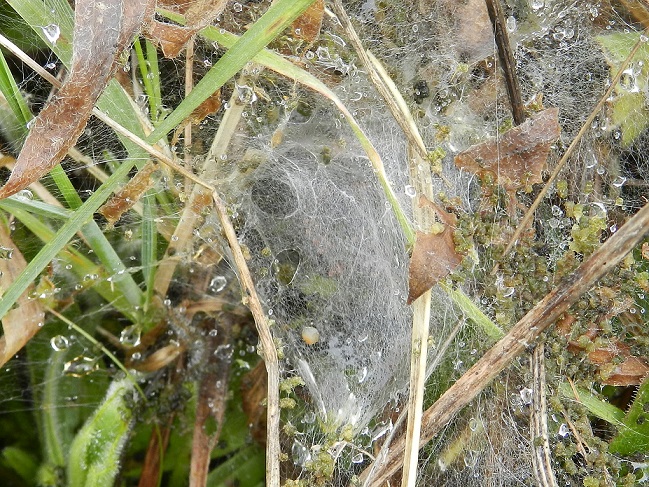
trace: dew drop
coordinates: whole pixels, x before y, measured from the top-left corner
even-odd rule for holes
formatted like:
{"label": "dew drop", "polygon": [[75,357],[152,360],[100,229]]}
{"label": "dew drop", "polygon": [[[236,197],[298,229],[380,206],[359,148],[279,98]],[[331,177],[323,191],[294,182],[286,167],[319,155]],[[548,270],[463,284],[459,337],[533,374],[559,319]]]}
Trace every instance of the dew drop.
{"label": "dew drop", "polygon": [[410,197],[413,198],[416,196],[416,190],[414,187],[410,185],[406,185],[405,188],[405,194]]}
{"label": "dew drop", "polygon": [[570,432],[569,428],[568,427],[565,423],[562,423],[559,428],[558,433],[558,435],[562,437],[566,437]]}
{"label": "dew drop", "polygon": [[471,431],[476,431],[477,427],[478,429],[478,422],[474,417],[470,418],[469,423],[468,425]]}
{"label": "dew drop", "polygon": [[612,183],[613,186],[618,187],[622,187],[626,181],[626,177],[620,176],[618,176]]}
{"label": "dew drop", "polygon": [[358,464],[363,462],[364,457],[362,453],[361,454],[360,452],[354,455],[353,455],[351,459],[352,463]]}
{"label": "dew drop", "polygon": [[294,464],[303,467],[311,460],[311,455],[307,447],[300,442],[295,440],[292,446],[291,450],[291,454],[293,458]]}
{"label": "dew drop", "polygon": [[28,200],[33,200],[33,193],[29,190],[27,188],[16,193],[16,197],[21,199]]}
{"label": "dew drop", "polygon": [[57,335],[50,339],[50,345],[54,351],[61,351],[66,350],[69,346],[69,341],[66,336],[61,335]]}
{"label": "dew drop", "polygon": [[132,325],[123,329],[120,335],[120,343],[128,347],[135,347],[140,344],[141,336],[141,331],[139,325]]}
{"label": "dew drop", "polygon": [[506,28],[509,33],[511,33],[515,31],[517,26],[516,18],[513,16],[509,16],[506,20]]}
{"label": "dew drop", "polygon": [[99,369],[98,360],[81,355],[65,363],[63,369],[64,374],[75,377],[83,377]]}
{"label": "dew drop", "polygon": [[233,4],[233,10],[236,12],[241,12],[242,10],[242,4],[237,2]]}
{"label": "dew drop", "polygon": [[215,294],[220,293],[226,287],[227,283],[227,279],[223,276],[219,275],[214,277],[210,282],[208,289],[209,292]]}
{"label": "dew drop", "polygon": [[56,24],[50,24],[41,28],[46,39],[54,45],[60,37],[60,27]]}
{"label": "dew drop", "polygon": [[544,7],[545,3],[544,0],[530,0],[530,5],[533,10],[538,10]]}
{"label": "dew drop", "polygon": [[1,246],[0,247],[0,259],[11,259],[13,254],[14,249],[12,248],[8,248]]}
{"label": "dew drop", "polygon": [[218,335],[218,331],[217,329],[213,329],[209,331],[208,335],[211,337],[216,337]]}
{"label": "dew drop", "polygon": [[301,420],[302,423],[307,424],[312,424],[315,422],[316,418],[316,414],[312,411],[305,413]]}
{"label": "dew drop", "polygon": [[533,397],[533,393],[532,389],[526,387],[522,389],[521,389],[519,393],[522,401],[524,405],[530,405],[532,402]]}

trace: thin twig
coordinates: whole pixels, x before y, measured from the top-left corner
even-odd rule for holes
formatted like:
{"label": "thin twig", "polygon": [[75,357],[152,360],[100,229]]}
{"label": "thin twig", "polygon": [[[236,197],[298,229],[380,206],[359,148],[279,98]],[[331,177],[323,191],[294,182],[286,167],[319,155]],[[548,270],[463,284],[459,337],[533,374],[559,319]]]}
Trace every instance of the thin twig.
{"label": "thin twig", "polygon": [[501,62],[505,78],[506,86],[511,106],[513,119],[516,126],[524,122],[525,118],[524,107],[522,99],[520,87],[515,67],[515,62],[508,35],[504,16],[501,5],[499,0],[485,0],[489,16],[492,24],[499,57]]}
{"label": "thin twig", "polygon": [[[545,346],[541,343],[536,346],[532,355],[531,365],[533,380],[533,397],[530,416],[531,446],[533,450],[532,461],[536,478],[540,487],[558,487],[555,479],[551,464],[551,454],[549,440],[547,421],[547,410],[544,354],[545,350]],[[538,439],[541,439],[541,444],[537,446]]]}
{"label": "thin twig", "polygon": [[503,253],[503,257],[506,256],[517,242],[520,236],[533,217],[536,210],[540,205],[547,192],[555,179],[576,148],[581,139],[590,128],[593,122],[606,102],[613,92],[627,66],[631,61],[641,46],[646,43],[641,38],[649,33],[649,29],[645,29],[640,37],[627,57],[622,63],[616,75],[612,80],[609,87],[596,105],[587,119],[558,163],[544,186],[518,226],[506,248]]}
{"label": "thin twig", "polygon": [[[515,358],[532,345],[539,335],[551,325],[595,283],[621,261],[645,236],[649,231],[649,203],[631,218],[594,253],[531,310],[497,343],[429,408],[424,414],[420,447],[432,439],[462,408],[468,404]],[[378,477],[371,485],[379,486],[401,468],[405,439],[401,436],[393,445],[389,455]],[[362,481],[369,469],[360,476]]]}

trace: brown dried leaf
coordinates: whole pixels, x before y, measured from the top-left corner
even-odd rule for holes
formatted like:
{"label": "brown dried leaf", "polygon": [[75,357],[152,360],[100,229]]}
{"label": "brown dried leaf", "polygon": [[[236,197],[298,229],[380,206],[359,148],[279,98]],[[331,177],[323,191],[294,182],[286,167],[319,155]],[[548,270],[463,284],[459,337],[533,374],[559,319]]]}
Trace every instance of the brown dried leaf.
{"label": "brown dried leaf", "polygon": [[110,227],[121,218],[124,213],[134,206],[141,197],[152,185],[151,175],[158,167],[154,164],[149,162],[116,194],[98,210],[107,220]]}
{"label": "brown dried leaf", "polygon": [[318,38],[322,24],[322,21],[324,13],[324,0],[317,0],[309,6],[306,11],[295,20],[292,24],[293,36],[304,41],[309,44],[313,42]]}
{"label": "brown dried leaf", "polygon": [[153,5],[153,0],[105,0],[100,3],[93,0],[76,0],[75,5],[75,21],[72,64],[68,79],[35,120],[7,183],[0,190],[0,198],[6,197],[23,189],[40,178],[62,160],[69,149],[73,146],[84,129],[96,102],[116,69],[116,60],[121,51],[130,43],[144,21],[144,17]]}
{"label": "brown dried leaf", "polygon": [[462,256],[456,252],[453,237],[453,230],[456,224],[456,216],[443,210],[421,195],[419,203],[420,207],[429,206],[434,210],[443,226],[443,231],[434,234],[430,233],[417,232],[409,268],[409,293],[407,303],[410,304],[456,268],[462,260]]}
{"label": "brown dried leaf", "polygon": [[184,15],[186,20],[185,27],[155,20],[148,27],[148,33],[154,42],[158,42],[166,58],[174,58],[179,54],[186,44],[198,31],[211,24],[214,19],[221,14],[227,4],[227,0],[197,0],[192,2],[184,1],[166,0],[160,3],[171,10]]}
{"label": "brown dried leaf", "polygon": [[509,130],[498,139],[493,139],[483,143],[473,146],[455,157],[455,164],[460,168],[466,169],[482,177],[489,173],[493,174],[497,183],[509,191],[515,191],[542,182],[541,174],[545,166],[551,145],[557,140],[560,134],[560,127],[558,123],[558,107],[544,110],[522,124]]}
{"label": "brown dried leaf", "polygon": [[[28,295],[32,289],[31,285],[18,300],[17,305],[6,314],[2,320],[2,326],[4,334],[0,339],[0,367],[16,354],[40,329],[45,317],[44,312],[39,302],[33,299],[28,299]],[[0,258],[0,289],[6,289],[26,267],[27,263],[22,255],[13,242],[8,229],[4,224],[0,224],[0,246],[6,249],[13,249],[10,258]]]}

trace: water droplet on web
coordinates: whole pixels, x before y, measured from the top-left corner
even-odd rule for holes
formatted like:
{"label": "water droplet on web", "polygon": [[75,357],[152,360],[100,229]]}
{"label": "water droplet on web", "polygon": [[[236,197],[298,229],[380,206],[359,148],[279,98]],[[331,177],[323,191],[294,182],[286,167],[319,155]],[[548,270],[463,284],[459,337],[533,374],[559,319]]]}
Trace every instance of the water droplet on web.
{"label": "water droplet on web", "polygon": [[46,63],[44,66],[46,69],[53,70],[56,68],[56,64],[53,62],[48,62],[50,63]]}
{"label": "water droplet on web", "polygon": [[617,226],[618,225],[614,224],[609,227],[609,231],[612,233],[615,233],[617,230]]}
{"label": "water droplet on web", "polygon": [[[597,175],[601,175],[605,174],[606,170],[603,166],[599,166],[596,170]],[[615,132],[614,136],[616,136],[616,138],[619,138],[619,132]],[[617,133],[617,137],[616,135]]]}
{"label": "water droplet on web", "polygon": [[552,213],[555,217],[558,217],[563,216],[563,212],[559,206],[555,205],[553,205],[551,209]]}
{"label": "water droplet on web", "polygon": [[352,456],[352,460],[351,458],[352,463],[358,464],[363,462],[364,457],[363,453],[360,453],[360,452]]}
{"label": "water droplet on web", "polygon": [[50,343],[51,346],[54,351],[61,351],[66,350],[69,346],[69,341],[66,336],[58,335],[51,338]]}
{"label": "water droplet on web", "polygon": [[81,355],[65,363],[63,368],[64,374],[75,377],[83,377],[99,369],[98,360]]}
{"label": "water droplet on web", "polygon": [[305,413],[301,420],[302,423],[307,424],[312,424],[316,421],[316,416],[315,412],[310,411],[310,412]]}
{"label": "water droplet on web", "polygon": [[364,382],[366,379],[368,375],[368,371],[367,367],[362,367],[357,376],[358,378],[358,382],[359,384]]}
{"label": "water droplet on web", "polygon": [[562,423],[559,428],[558,433],[558,435],[562,437],[566,437],[570,432],[569,428],[568,427],[565,423]]}
{"label": "water droplet on web", "polygon": [[28,200],[33,200],[33,193],[29,190],[27,188],[16,193],[16,197],[21,199]]}
{"label": "water droplet on web", "polygon": [[416,190],[413,186],[409,185],[406,185],[405,188],[405,194],[410,197],[412,198],[416,196]]}
{"label": "water droplet on web", "polygon": [[132,325],[123,329],[120,335],[120,343],[128,347],[134,347],[140,344],[141,335],[141,331],[139,325]]}
{"label": "water droplet on web", "polygon": [[478,427],[478,422],[476,419],[472,417],[469,421],[469,427],[471,431],[476,431],[476,430]]}
{"label": "water droplet on web", "polygon": [[307,447],[300,442],[295,440],[293,444],[291,449],[291,453],[293,458],[294,464],[302,467],[306,466],[306,463],[311,460],[311,455]]}
{"label": "water droplet on web", "polygon": [[519,393],[522,401],[524,405],[530,405],[532,402],[533,397],[533,393],[532,389],[526,387],[522,389],[521,389]]}
{"label": "water droplet on web", "polygon": [[242,10],[242,4],[237,2],[233,4],[233,10],[236,12],[241,12]]}
{"label": "water droplet on web", "polygon": [[531,0],[530,3],[530,5],[533,10],[537,10],[543,8],[545,4],[544,0]]}
{"label": "water droplet on web", "polygon": [[211,337],[216,337],[218,335],[218,331],[217,329],[213,329],[209,331],[208,335]]}
{"label": "water droplet on web", "polygon": [[11,259],[13,254],[14,249],[12,248],[6,248],[2,246],[0,246],[0,259]]}
{"label": "water droplet on web", "polygon": [[212,65],[212,63],[210,59],[204,59],[203,61],[203,65],[206,67],[211,67]]}
{"label": "water droplet on web", "polygon": [[371,433],[371,438],[372,442],[373,442],[380,438],[393,429],[393,424],[391,420],[390,421],[377,424]]}
{"label": "water droplet on web", "polygon": [[222,291],[226,287],[227,283],[227,279],[223,276],[218,275],[214,277],[210,282],[208,288],[208,292],[216,294]]}
{"label": "water droplet on web", "polygon": [[627,179],[627,178],[622,176],[618,176],[612,183],[613,186],[618,187],[622,187],[625,183]]}
{"label": "water droplet on web", "polygon": [[49,25],[42,27],[42,31],[47,40],[53,44],[56,43],[60,36],[60,27],[56,24],[49,24]]}
{"label": "water droplet on web", "polygon": [[506,21],[506,27],[507,31],[511,33],[515,31],[517,26],[516,18],[513,16],[509,16]]}

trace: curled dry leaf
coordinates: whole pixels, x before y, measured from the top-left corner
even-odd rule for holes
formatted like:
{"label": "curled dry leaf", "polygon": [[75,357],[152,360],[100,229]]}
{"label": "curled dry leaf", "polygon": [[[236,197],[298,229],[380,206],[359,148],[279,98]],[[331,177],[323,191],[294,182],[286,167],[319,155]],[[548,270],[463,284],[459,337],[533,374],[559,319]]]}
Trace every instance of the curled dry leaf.
{"label": "curled dry leaf", "polygon": [[304,13],[297,18],[292,24],[293,36],[304,41],[308,44],[312,43],[318,38],[322,24],[324,12],[324,0],[315,0],[307,9]]}
{"label": "curled dry leaf", "polygon": [[462,257],[456,250],[453,238],[453,233],[457,218],[454,214],[445,211],[421,195],[419,202],[420,207],[427,206],[434,210],[441,224],[440,232],[430,233],[417,232],[409,268],[409,293],[407,303],[410,304],[452,271],[460,264]]}
{"label": "curled dry leaf", "polygon": [[124,213],[130,209],[153,184],[151,176],[157,167],[154,163],[149,162],[117,193],[106,203],[98,210],[108,221],[108,225],[112,227],[121,217]]}
{"label": "curled dry leaf", "polygon": [[36,118],[8,181],[0,190],[0,198],[4,198],[25,188],[45,174],[63,159],[68,150],[73,146],[84,129],[94,106],[116,69],[118,55],[129,44],[142,25],[146,14],[152,12],[153,0],[105,0],[101,3],[90,0],[76,0],[75,5],[75,20],[72,65],[66,82]]}
{"label": "curled dry leaf", "polygon": [[148,26],[148,33],[152,40],[158,43],[166,58],[174,58],[179,54],[189,40],[200,30],[211,24],[213,20],[221,14],[227,4],[227,0],[197,0],[192,2],[175,0],[160,0],[158,4],[175,12],[184,15],[186,20],[186,26],[181,26],[155,20]]}
{"label": "curled dry leaf", "polygon": [[496,182],[510,192],[529,187],[533,184],[542,182],[542,172],[545,166],[551,146],[558,138],[560,134],[560,127],[558,123],[558,108],[550,108],[539,113],[524,123],[508,131],[500,137],[471,147],[455,157],[455,165],[476,174],[481,178],[490,173],[494,176]]}
{"label": "curled dry leaf", "polygon": [[[2,320],[2,326],[4,334],[0,339],[0,366],[4,364],[9,360],[40,330],[40,326],[44,323],[44,312],[39,302],[33,299],[28,299],[28,295],[31,291],[31,286],[19,299],[16,306],[7,313]],[[13,250],[0,259],[0,295],[14,281],[27,265],[26,261],[13,242],[8,229],[4,224],[0,224],[0,247]]]}

